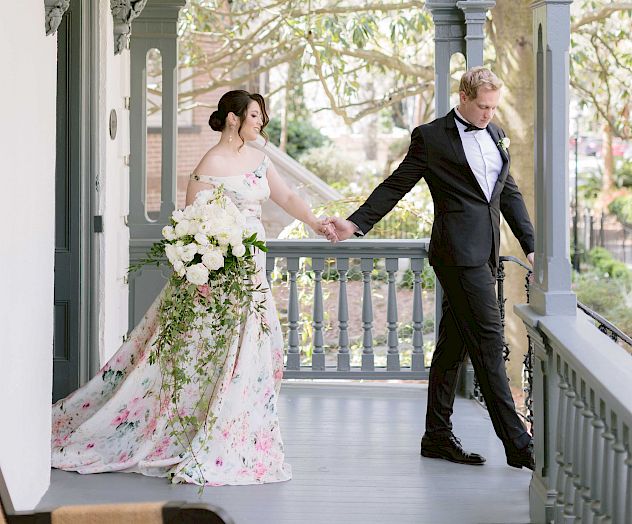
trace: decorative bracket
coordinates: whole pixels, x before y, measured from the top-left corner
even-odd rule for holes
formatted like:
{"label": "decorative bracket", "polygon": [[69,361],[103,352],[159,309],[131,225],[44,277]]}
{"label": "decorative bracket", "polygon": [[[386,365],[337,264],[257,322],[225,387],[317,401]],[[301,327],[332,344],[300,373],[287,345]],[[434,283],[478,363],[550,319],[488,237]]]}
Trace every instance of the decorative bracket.
{"label": "decorative bracket", "polygon": [[114,25],[113,33],[114,35],[114,55],[119,54],[127,47],[131,33],[131,24],[133,20],[139,16],[146,4],[148,0],[110,0],[110,5],[112,13]]}
{"label": "decorative bracket", "polygon": [[65,12],[68,8],[70,4],[70,0],[44,0],[45,8],[45,25],[46,35],[53,35],[57,30]]}

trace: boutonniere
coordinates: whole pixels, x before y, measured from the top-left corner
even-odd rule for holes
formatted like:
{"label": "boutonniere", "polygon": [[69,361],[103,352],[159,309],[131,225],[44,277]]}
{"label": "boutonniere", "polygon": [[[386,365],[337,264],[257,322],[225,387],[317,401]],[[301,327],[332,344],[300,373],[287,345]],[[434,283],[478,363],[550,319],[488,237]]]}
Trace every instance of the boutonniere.
{"label": "boutonniere", "polygon": [[506,153],[508,153],[508,149],[510,145],[510,140],[506,135],[505,137],[501,138],[497,144],[497,146],[501,149]]}

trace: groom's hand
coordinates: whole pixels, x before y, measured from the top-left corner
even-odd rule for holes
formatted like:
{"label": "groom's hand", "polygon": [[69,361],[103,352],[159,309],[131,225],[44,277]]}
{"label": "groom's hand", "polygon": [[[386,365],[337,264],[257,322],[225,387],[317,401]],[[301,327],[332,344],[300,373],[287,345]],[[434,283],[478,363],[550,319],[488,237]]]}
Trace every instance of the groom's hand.
{"label": "groom's hand", "polygon": [[352,236],[357,230],[357,226],[351,222],[345,219],[338,217],[330,217],[326,220],[333,228],[335,232],[335,235],[327,235],[327,239],[333,242],[346,240]]}

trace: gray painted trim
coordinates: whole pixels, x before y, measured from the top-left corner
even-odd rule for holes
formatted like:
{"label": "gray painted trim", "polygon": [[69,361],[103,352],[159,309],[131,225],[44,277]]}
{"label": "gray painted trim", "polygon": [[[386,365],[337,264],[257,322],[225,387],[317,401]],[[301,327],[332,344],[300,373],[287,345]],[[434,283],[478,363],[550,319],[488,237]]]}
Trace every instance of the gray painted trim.
{"label": "gray painted trim", "polygon": [[89,286],[88,293],[89,297],[88,350],[86,356],[87,363],[86,368],[88,377],[93,377],[100,369],[99,317],[101,308],[100,293],[100,280],[99,275],[101,271],[99,246],[101,237],[91,227],[93,215],[99,214],[99,186],[98,181],[100,170],[102,127],[99,112],[99,87],[101,83],[101,67],[99,58],[101,27],[99,20],[99,5],[91,2],[86,8],[90,27],[89,36],[89,118],[90,130],[89,159],[90,171],[88,188],[90,207],[90,220],[88,237],[89,263]]}
{"label": "gray painted trim", "polygon": [[[78,358],[79,372],[79,385],[85,384],[91,377],[90,368],[91,354],[92,326],[93,274],[92,260],[94,248],[92,238],[92,231],[94,172],[93,143],[96,139],[91,131],[90,136],[86,133],[82,133],[80,156],[81,172],[85,174],[81,178],[81,238],[80,257],[81,261],[80,294],[81,300],[79,309],[80,321],[80,330]],[[93,63],[94,39],[92,28],[93,15],[98,19],[98,14],[93,14],[94,6],[92,2],[82,2],[81,17],[81,100],[81,129],[92,130],[99,123],[93,121],[93,106],[97,103],[92,98],[94,89],[91,83],[93,79],[93,68],[99,66]]]}
{"label": "gray painted trim", "polygon": [[113,19],[114,55],[120,54],[128,45],[132,29],[132,21],[139,16],[146,4],[148,0],[110,0],[110,5]]}
{"label": "gray painted trim", "polygon": [[56,32],[60,24],[64,14],[70,5],[70,0],[44,0],[45,8],[45,25],[46,35],[51,35]]}

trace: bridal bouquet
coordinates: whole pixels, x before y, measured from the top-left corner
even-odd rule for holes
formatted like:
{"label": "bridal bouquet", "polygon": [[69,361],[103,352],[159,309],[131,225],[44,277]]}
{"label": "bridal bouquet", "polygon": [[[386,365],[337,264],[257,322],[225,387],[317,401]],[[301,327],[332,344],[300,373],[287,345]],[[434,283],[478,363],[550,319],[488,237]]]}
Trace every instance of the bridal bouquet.
{"label": "bridal bouquet", "polygon": [[[267,251],[265,244],[247,229],[245,218],[230,199],[225,196],[221,185],[218,189],[198,192],[194,203],[181,210],[174,211],[169,224],[162,229],[163,239],[152,246],[146,259],[129,269],[133,271],[145,265],[163,263],[166,256],[173,271],[163,292],[158,311],[158,334],[149,356],[150,364],[160,364],[162,376],[161,395],[167,395],[171,401],[171,435],[177,438],[185,448],[192,451],[191,435],[212,425],[209,394],[227,356],[229,349],[238,336],[238,329],[247,314],[252,313],[263,316],[265,306],[262,285],[253,278],[257,271],[254,250]],[[198,403],[188,411],[183,409],[181,396],[186,385],[188,392],[195,383],[198,387]],[[264,330],[268,324],[261,322]]]}

